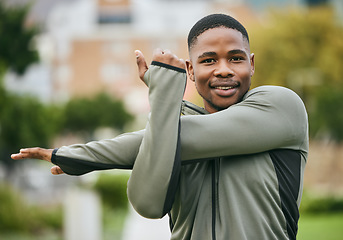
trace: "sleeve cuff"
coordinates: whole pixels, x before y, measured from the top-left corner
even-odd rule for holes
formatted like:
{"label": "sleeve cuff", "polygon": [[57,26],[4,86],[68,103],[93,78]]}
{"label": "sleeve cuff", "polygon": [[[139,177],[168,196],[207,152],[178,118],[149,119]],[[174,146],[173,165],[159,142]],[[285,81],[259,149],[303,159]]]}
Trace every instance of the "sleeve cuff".
{"label": "sleeve cuff", "polygon": [[171,65],[156,61],[152,61],[151,64],[152,65],[163,67],[171,70],[177,71],[182,73],[186,73],[186,70],[181,68],[176,67]]}

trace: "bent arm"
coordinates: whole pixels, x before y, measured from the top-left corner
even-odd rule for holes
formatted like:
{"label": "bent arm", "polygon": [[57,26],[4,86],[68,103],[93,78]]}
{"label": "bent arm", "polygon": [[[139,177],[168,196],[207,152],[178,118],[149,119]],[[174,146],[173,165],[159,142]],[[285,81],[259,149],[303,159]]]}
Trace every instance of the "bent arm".
{"label": "bent arm", "polygon": [[182,99],[186,83],[186,72],[182,69],[178,69],[172,66],[157,62],[153,62],[145,76],[145,80],[149,88],[149,99],[151,107],[151,113],[146,127],[144,137],[137,156],[128,185],[128,197],[132,205],[138,213],[145,217],[152,218],[160,218],[170,211],[174,198],[178,183],[181,166],[181,152],[179,136],[180,130],[179,122],[181,111]]}
{"label": "bent arm", "polygon": [[307,142],[308,134],[307,115],[306,110],[301,100],[295,93],[288,89],[282,87],[268,86],[262,86],[254,89],[248,92],[242,102],[232,106],[225,110],[212,114],[197,116],[183,116],[181,120],[181,137],[182,155],[183,165],[193,159],[213,158],[215,157],[248,154],[267,151],[272,149],[285,148],[299,150],[307,152]]}

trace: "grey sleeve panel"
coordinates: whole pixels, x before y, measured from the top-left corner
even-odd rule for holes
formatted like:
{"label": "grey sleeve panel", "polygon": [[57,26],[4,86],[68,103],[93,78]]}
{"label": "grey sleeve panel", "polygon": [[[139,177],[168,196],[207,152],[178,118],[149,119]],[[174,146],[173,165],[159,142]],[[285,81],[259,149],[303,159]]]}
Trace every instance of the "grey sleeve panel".
{"label": "grey sleeve panel", "polygon": [[52,163],[53,163],[61,167],[64,172],[70,175],[81,175],[95,170],[116,169],[132,169],[135,160],[138,153],[138,150],[144,135],[145,130],[123,134],[115,138],[111,139],[90,142],[86,144],[76,144],[68,146],[65,146],[55,150],[52,155]]}
{"label": "grey sleeve panel", "polygon": [[151,113],[145,129],[146,130],[132,172],[128,185],[128,197],[132,205],[138,213],[147,218],[161,218],[170,210],[178,183],[181,165],[181,160],[179,134],[179,123],[183,96],[186,83],[186,73],[172,69],[172,71],[166,66],[161,66],[151,65],[144,78],[149,88],[149,100],[151,107]]}
{"label": "grey sleeve panel", "polygon": [[262,86],[249,91],[241,102],[217,113],[197,116],[182,116],[181,121],[181,141],[183,165],[189,160],[226,156],[248,154],[267,151],[273,149],[284,148],[296,150],[300,150],[303,154],[307,154],[308,150],[308,133],[307,114],[303,103],[299,97],[292,91],[283,87],[269,86]]}

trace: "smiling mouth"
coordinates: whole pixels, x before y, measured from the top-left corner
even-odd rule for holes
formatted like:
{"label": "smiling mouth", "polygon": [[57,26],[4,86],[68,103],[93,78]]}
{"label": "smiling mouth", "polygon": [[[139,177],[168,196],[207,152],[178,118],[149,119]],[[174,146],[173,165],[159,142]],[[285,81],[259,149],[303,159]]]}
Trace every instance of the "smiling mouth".
{"label": "smiling mouth", "polygon": [[228,90],[232,89],[237,88],[240,86],[240,83],[236,81],[232,80],[216,80],[214,81],[213,81],[209,84],[210,88],[216,89],[219,90]]}
{"label": "smiling mouth", "polygon": [[231,97],[236,94],[240,85],[240,83],[239,82],[231,81],[229,82],[216,82],[211,85],[213,86],[210,86],[214,91],[217,96],[223,97],[228,98],[226,97]]}
{"label": "smiling mouth", "polygon": [[227,86],[225,87],[221,86],[217,86],[219,87],[214,87],[215,89],[226,90],[232,89],[236,87],[237,86],[229,86],[231,87]]}

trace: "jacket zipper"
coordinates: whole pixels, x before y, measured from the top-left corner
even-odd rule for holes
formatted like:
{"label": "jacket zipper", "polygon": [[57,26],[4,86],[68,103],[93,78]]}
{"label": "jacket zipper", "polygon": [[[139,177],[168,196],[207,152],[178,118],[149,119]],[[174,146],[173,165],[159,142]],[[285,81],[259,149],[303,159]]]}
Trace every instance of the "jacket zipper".
{"label": "jacket zipper", "polygon": [[214,159],[212,162],[212,240],[216,240],[216,210],[217,206],[216,201],[217,203],[217,185],[216,176],[217,166],[219,163],[219,159]]}

